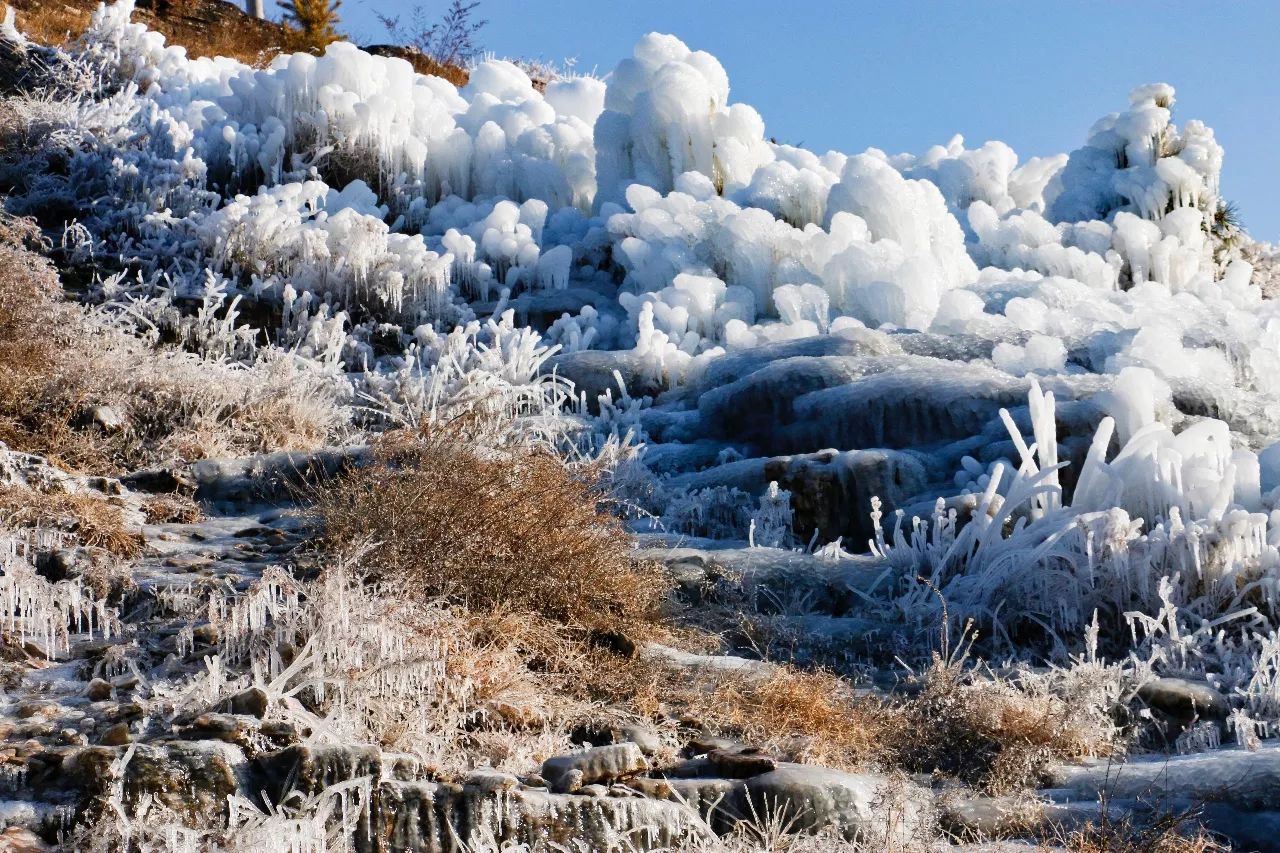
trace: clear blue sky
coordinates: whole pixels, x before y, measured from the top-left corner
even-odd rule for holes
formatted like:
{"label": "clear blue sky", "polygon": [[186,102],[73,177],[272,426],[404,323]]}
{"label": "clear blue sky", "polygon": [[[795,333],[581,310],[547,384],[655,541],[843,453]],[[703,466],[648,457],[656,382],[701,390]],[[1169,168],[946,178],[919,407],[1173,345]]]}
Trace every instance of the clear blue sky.
{"label": "clear blue sky", "polygon": [[[1130,87],[1161,80],[1177,88],[1176,121],[1199,118],[1214,128],[1226,154],[1222,192],[1240,207],[1246,227],[1259,239],[1280,240],[1280,2],[1129,1],[1123,2],[1012,0],[928,2],[797,0],[483,0],[478,10],[490,23],[481,33],[484,47],[499,55],[561,60],[575,57],[579,68],[606,74],[644,32],[665,31],[717,56],[729,73],[732,100],[751,104],[763,115],[769,135],[816,150],[919,152],[960,132],[971,148],[990,138],[1008,142],[1022,158],[1067,151],[1081,144],[1094,119],[1125,106]],[[358,41],[386,41],[372,9],[392,14],[413,9],[417,0],[345,0],[341,11],[348,31]],[[427,0],[426,9],[443,9],[447,0]]]}

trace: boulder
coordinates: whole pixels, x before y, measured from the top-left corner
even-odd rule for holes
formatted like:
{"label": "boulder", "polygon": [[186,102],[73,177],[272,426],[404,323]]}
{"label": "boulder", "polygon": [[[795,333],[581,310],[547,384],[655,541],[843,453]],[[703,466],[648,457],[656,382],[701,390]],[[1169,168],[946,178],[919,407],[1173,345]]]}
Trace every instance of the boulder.
{"label": "boulder", "polygon": [[260,719],[265,717],[269,704],[269,697],[263,689],[257,687],[253,687],[240,692],[226,699],[224,703],[225,710],[232,714],[249,715]]}
{"label": "boulder", "polygon": [[84,426],[98,431],[108,436],[122,432],[127,424],[127,420],[115,407],[108,405],[95,405],[88,408],[83,414],[81,420]]}
{"label": "boulder", "polygon": [[621,743],[612,745],[595,747],[576,753],[549,758],[543,763],[540,775],[550,783],[552,791],[559,793],[571,793],[587,785],[597,783],[608,783],[635,775],[648,769],[648,763],[639,746],[633,743]]}
{"label": "boulder", "polygon": [[130,743],[132,740],[130,729],[127,723],[121,722],[113,725],[106,729],[101,736],[100,743],[105,746],[119,746]]}
{"label": "boulder", "polygon": [[630,351],[579,350],[575,352],[558,354],[548,359],[543,369],[544,373],[554,372],[572,382],[577,396],[585,394],[589,410],[599,412],[598,397],[610,391],[615,402],[621,397],[621,390],[615,372],[619,375],[628,394],[633,397],[655,396],[663,389],[660,379],[643,372],[640,358]]}
{"label": "boulder", "polygon": [[1238,747],[1228,747],[1195,754],[1135,756],[1125,763],[1100,760],[1070,765],[1052,765],[1047,771],[1049,794],[1056,800],[1087,798],[1096,800],[1105,793],[1108,798],[1160,801],[1171,793],[1199,803],[1222,802],[1244,811],[1280,809],[1280,744],[1272,741],[1253,751]]}
{"label": "boulder", "polygon": [[[717,834],[729,833],[742,821],[779,823],[788,827],[788,832],[831,831],[847,840],[899,849],[911,842],[929,838],[934,824],[933,802],[928,792],[911,782],[873,773],[847,773],[815,766],[776,762],[774,769],[743,779],[726,779],[711,775],[688,778],[667,778],[674,798],[698,810]],[[710,759],[686,762],[686,771],[700,764],[710,773],[715,771]]]}
{"label": "boulder", "polygon": [[743,748],[716,748],[707,753],[707,760],[717,774],[726,778],[748,778],[775,771],[778,767],[777,760],[756,748],[745,747]]}
{"label": "boulder", "polygon": [[1159,677],[1146,682],[1138,689],[1138,697],[1152,708],[1167,714],[1185,724],[1196,718],[1224,721],[1230,712],[1230,704],[1220,692],[1204,681],[1173,677]]}
{"label": "boulder", "polygon": [[932,802],[925,791],[910,783],[875,774],[853,774],[800,764],[780,764],[776,770],[745,780],[742,787],[743,814],[765,815],[774,809],[780,818],[792,821],[791,829],[796,832],[832,829],[848,839],[894,847],[905,846],[928,836],[932,829]]}
{"label": "boulder", "polygon": [[195,492],[197,484],[189,472],[184,468],[170,466],[136,471],[122,477],[123,485],[132,490],[156,494],[177,493],[189,495]]}

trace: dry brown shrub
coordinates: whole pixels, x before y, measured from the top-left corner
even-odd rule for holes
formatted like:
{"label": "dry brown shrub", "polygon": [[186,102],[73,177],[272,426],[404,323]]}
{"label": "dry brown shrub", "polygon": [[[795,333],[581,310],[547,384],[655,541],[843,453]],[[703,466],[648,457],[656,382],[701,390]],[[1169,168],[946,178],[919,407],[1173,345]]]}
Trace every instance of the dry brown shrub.
{"label": "dry brown shrub", "polygon": [[617,704],[640,717],[658,721],[674,719],[695,733],[738,740],[779,759],[858,771],[892,765],[904,718],[899,709],[879,699],[858,694],[848,681],[826,671],[805,671],[777,665],[770,675],[761,677],[679,667],[654,659],[623,659],[596,654],[582,679],[571,682],[570,689],[589,690],[585,698],[598,702]]}
{"label": "dry brown shrub", "polygon": [[1054,760],[1068,760],[1106,754],[1115,747],[1110,733],[1098,726],[1092,716],[1074,708],[1062,698],[1043,691],[1021,689],[1019,685],[978,675],[964,667],[937,660],[925,675],[921,691],[902,707],[906,722],[900,757],[908,769],[952,776],[993,794],[1013,792],[1035,783],[1046,764]]}
{"label": "dry brown shrub", "polygon": [[324,524],[326,543],[334,551],[361,540],[371,544],[363,563],[368,570],[431,596],[442,596],[475,612],[501,610],[531,613],[575,629],[645,633],[660,617],[668,586],[660,567],[632,559],[627,535],[617,520],[599,510],[589,474],[572,473],[553,455],[528,448],[487,452],[466,441],[457,430],[439,429],[429,433],[387,439],[378,447],[376,463],[343,476],[316,491],[315,511]]}
{"label": "dry brown shrub", "polygon": [[154,495],[143,502],[141,509],[148,522],[154,524],[166,523],[191,524],[199,522],[203,517],[203,513],[198,503],[186,495],[174,494]]}
{"label": "dry brown shrub", "polygon": [[132,558],[141,554],[145,543],[138,531],[130,529],[122,509],[103,496],[87,493],[46,492],[19,486],[0,487],[0,519],[7,527],[48,528],[59,529],[71,534],[83,545],[102,548],[119,557]]}
{"label": "dry brown shrub", "polygon": [[897,710],[879,699],[858,695],[846,681],[828,672],[807,672],[779,666],[773,675],[763,679],[725,679],[706,694],[705,705],[698,709],[703,724],[718,733],[731,734],[786,759],[846,769],[857,769],[889,762],[903,721]]}

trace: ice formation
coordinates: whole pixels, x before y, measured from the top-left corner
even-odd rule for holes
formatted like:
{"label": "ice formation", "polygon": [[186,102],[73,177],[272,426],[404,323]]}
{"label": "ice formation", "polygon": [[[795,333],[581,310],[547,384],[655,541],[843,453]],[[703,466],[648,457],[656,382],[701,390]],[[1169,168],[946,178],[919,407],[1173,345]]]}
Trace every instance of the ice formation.
{"label": "ice formation", "polygon": [[[667,35],[650,34],[605,78],[554,79],[538,87],[511,62],[480,62],[463,88],[340,42],[320,56],[280,56],[264,68],[190,57],[136,23],[128,0],[100,8],[75,55],[97,82],[62,108],[64,127],[47,141],[66,169],[33,168],[10,206],[35,211],[53,199],[78,218],[64,240],[70,257],[120,258],[122,274],[97,282],[89,296],[139,327],[163,333],[175,325],[208,358],[298,358],[344,379],[367,427],[420,423],[465,408],[516,422],[549,446],[613,455],[613,483],[640,519],[680,534],[819,548],[813,506],[827,500],[851,507],[842,547],[854,547],[874,507],[882,533],[872,551],[929,579],[961,614],[987,620],[995,636],[1035,630],[1069,647],[1098,611],[1114,636],[1166,606],[1207,620],[1256,608],[1244,622],[1274,621],[1280,493],[1280,308],[1268,296],[1271,251],[1220,224],[1222,149],[1202,122],[1173,123],[1174,91],[1164,83],[1136,88],[1124,110],[1100,119],[1073,153],[1024,159],[1000,141],[969,148],[960,136],[917,154],[814,152],[772,141],[758,112],[731,99],[727,72],[714,58]],[[933,618],[934,594],[923,586],[901,592]],[[194,301],[199,316],[177,321]]]}

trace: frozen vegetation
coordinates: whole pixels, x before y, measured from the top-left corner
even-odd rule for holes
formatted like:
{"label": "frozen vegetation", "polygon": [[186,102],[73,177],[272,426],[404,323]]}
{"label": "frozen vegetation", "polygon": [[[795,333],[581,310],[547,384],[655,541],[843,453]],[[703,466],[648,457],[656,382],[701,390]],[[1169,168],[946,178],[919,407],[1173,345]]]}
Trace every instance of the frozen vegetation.
{"label": "frozen vegetation", "polygon": [[[919,154],[816,152],[773,142],[756,110],[734,101],[721,63],[670,35],[649,34],[607,76],[534,80],[510,61],[481,61],[463,88],[345,43],[251,67],[229,59],[197,59],[131,20],[132,0],[98,9],[87,34],[68,52],[27,43],[8,20],[2,37],[32,70],[3,103],[10,140],[0,161],[8,214],[35,217],[64,283],[84,304],[73,322],[113,377],[83,394],[150,425],[147,442],[109,445],[123,493],[90,478],[26,477],[43,462],[5,450],[4,486],[114,496],[134,525],[157,478],[179,478],[205,501],[209,530],[166,519],[143,528],[149,550],[129,583],[104,570],[51,578],[41,554],[75,548],[46,522],[0,521],[0,628],[42,668],[9,684],[19,718],[25,682],[44,694],[143,684],[113,728],[50,728],[66,745],[108,744],[91,822],[45,768],[9,779],[5,823],[58,828],[71,845],[145,849],[372,849],[382,820],[394,849],[482,849],[557,840],[594,847],[782,849],[780,819],[756,815],[753,841],[715,803],[806,802],[801,828],[843,827],[821,844],[913,849],[1000,832],[928,791],[930,771],[993,795],[1044,785],[1036,814],[1099,798],[1098,770],[1050,763],[1140,753],[1204,753],[1181,796],[1248,849],[1280,815],[1274,789],[1228,796],[1233,772],[1277,776],[1280,726],[1280,300],[1280,263],[1227,216],[1218,185],[1225,154],[1207,125],[1175,114],[1175,90],[1163,83],[1136,87],[1067,154],[1024,159],[998,140],[970,148],[960,136]],[[309,523],[244,502],[300,497],[284,481],[367,462],[380,437],[437,429],[462,435],[455,452],[478,470],[551,454],[574,476],[593,477],[600,506],[703,607],[697,626],[735,639],[702,651],[614,637],[602,626],[551,615],[673,670],[778,679],[821,665],[884,697],[909,684],[897,721],[1009,744],[977,777],[963,761],[967,740],[892,758],[868,746],[820,753],[849,773],[804,768],[815,752],[737,753],[715,744],[674,765],[675,734],[641,756],[553,758],[584,739],[560,724],[601,697],[529,699],[547,684],[511,660],[552,656],[549,647],[459,614],[443,588],[427,601],[377,570],[377,541],[324,558],[309,572],[235,555],[235,524],[274,547],[310,538]],[[191,773],[225,770],[193,803],[145,788],[146,774]],[[296,758],[292,788],[246,788],[245,754],[262,776]],[[1158,759],[1141,757],[1118,799],[1137,810]],[[204,540],[216,543],[218,576],[178,579]],[[160,757],[145,740],[163,729],[202,745]],[[500,747],[478,719],[529,730],[530,714],[542,723]],[[312,456],[199,459],[343,445]],[[1003,714],[1040,719],[1023,734]],[[112,410],[91,418],[109,438]],[[605,786],[630,779],[627,798]]]}

